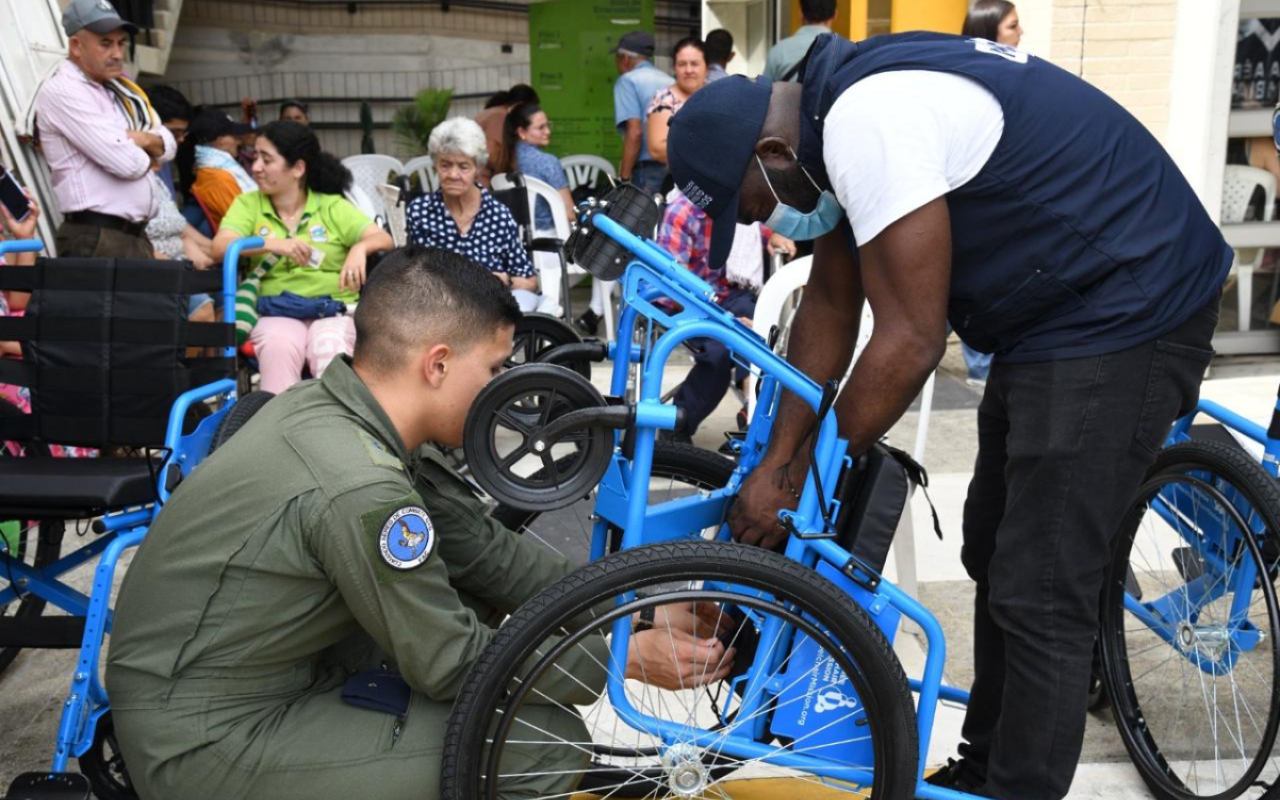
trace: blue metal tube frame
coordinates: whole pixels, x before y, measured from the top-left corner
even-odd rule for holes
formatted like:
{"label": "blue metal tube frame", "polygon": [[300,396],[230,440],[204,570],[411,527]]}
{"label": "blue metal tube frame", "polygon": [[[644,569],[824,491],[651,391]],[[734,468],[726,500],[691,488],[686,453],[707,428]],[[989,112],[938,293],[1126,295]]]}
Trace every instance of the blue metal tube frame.
{"label": "blue metal tube frame", "polygon": [[[229,245],[224,255],[222,267],[223,273],[223,286],[222,295],[223,301],[222,318],[224,323],[235,324],[235,295],[238,288],[237,267],[242,252],[247,249],[258,249],[263,247],[265,243],[264,238],[257,236],[240,238]],[[224,357],[235,357],[235,347],[224,348]]]}
{"label": "blue metal tube frame", "polygon": [[[624,286],[626,306],[618,333],[632,331],[638,307],[646,305],[646,281],[673,285],[671,295],[685,307],[684,311],[666,318],[671,328],[659,338],[645,358],[640,401],[657,401],[660,392],[662,372],[673,349],[692,337],[715,338],[759,368],[765,377],[760,407],[768,411],[780,387],[791,391],[816,410],[821,402],[821,388],[770,350],[758,335],[739,325],[712,301],[709,285],[689,273],[656,245],[633,236],[607,217],[597,216],[592,221],[601,231],[630,249],[640,260],[629,265]],[[941,685],[946,652],[945,637],[935,617],[916,600],[888,582],[880,582],[876,593],[877,601],[892,605],[924,629],[928,648],[924,675],[917,684],[920,695],[917,717],[920,735],[919,778],[923,771],[939,698],[967,703],[968,693]],[[829,412],[820,425],[815,463],[827,491],[834,488],[844,454],[833,413]],[[839,570],[847,564],[851,554],[829,539],[804,539],[792,536],[786,554],[813,567],[819,556]],[[644,529],[648,499],[647,482],[637,481],[630,488],[627,517],[622,546],[628,548],[645,544]],[[822,531],[816,485],[811,474],[806,482],[794,520],[800,531]],[[626,698],[619,676],[610,676],[609,692],[616,711],[629,723],[645,729],[662,722],[639,715]],[[654,429],[638,428],[632,475],[648,475],[652,465]],[[781,764],[773,747],[735,741],[743,755]],[[625,624],[619,623],[613,637],[614,656],[623,659],[630,634]],[[743,698],[761,697],[763,679],[759,674],[751,674]],[[787,764],[821,775],[830,775],[828,770],[806,758],[804,763]],[[625,365],[615,362],[614,384],[625,390]],[[967,797],[960,793],[939,790],[920,794],[945,799]],[[771,641],[778,631],[762,630],[761,641]],[[707,733],[708,740],[724,738]]]}
{"label": "blue metal tube frame", "polygon": [[[192,435],[183,436],[183,422],[191,405],[222,394],[234,397],[237,385],[229,378],[187,391],[174,402],[167,425],[165,443],[168,454],[159,472],[157,490],[161,502],[149,507],[103,518],[108,532],[100,541],[78,551],[76,555],[94,549],[103,551],[95,572],[92,590],[85,609],[86,623],[75,674],[62,713],[52,767],[53,772],[65,772],[70,756],[80,756],[91,747],[97,722],[109,709],[107,695],[100,678],[100,661],[104,635],[111,630],[112,618],[109,601],[116,566],[124,551],[140,544],[160,507],[169,497],[166,478],[169,466],[176,463],[187,475],[205,454],[214,429],[226,409],[205,419]],[[237,262],[243,250],[261,247],[264,243],[261,237],[248,237],[232,243],[225,254],[223,264],[223,322],[234,323],[234,297],[237,286],[236,273]],[[225,357],[235,357],[235,347],[227,347],[223,352]],[[4,253],[4,244],[0,242],[0,256]]]}
{"label": "blue metal tube frame", "polygon": [[31,239],[29,240],[12,240],[0,241],[0,258],[11,253],[39,252],[44,249],[43,241],[38,239]]}
{"label": "blue metal tube frame", "polygon": [[99,676],[99,663],[104,635],[111,629],[111,614],[108,605],[116,564],[125,550],[140,543],[146,532],[146,527],[138,527],[116,536],[103,554],[96,568],[86,619],[85,633],[69,695],[64,705],[51,772],[65,772],[69,757],[82,755],[91,746],[98,718],[108,710],[106,693]]}
{"label": "blue metal tube frame", "polygon": [[1212,401],[1202,400],[1197,407],[1197,413],[1202,413],[1221,422],[1229,428],[1239,431],[1247,437],[1262,444],[1268,443],[1265,429],[1259,424],[1243,417],[1236,413]]}

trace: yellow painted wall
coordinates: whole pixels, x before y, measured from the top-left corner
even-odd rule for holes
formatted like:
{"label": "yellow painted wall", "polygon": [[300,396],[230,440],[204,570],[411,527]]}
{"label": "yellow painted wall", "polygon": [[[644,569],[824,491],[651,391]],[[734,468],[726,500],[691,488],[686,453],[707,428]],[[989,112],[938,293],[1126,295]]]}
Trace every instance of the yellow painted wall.
{"label": "yellow painted wall", "polygon": [[[833,27],[833,31],[853,40],[866,38],[867,22],[867,0],[837,0],[837,14]],[[778,38],[784,38],[803,24],[802,17],[798,0],[791,0],[791,30]]]}
{"label": "yellow painted wall", "polygon": [[[959,34],[968,6],[967,0],[892,0],[891,21],[891,31],[896,32],[915,30],[927,30]],[[833,27],[834,31],[853,40],[865,39],[868,34],[868,0],[837,0],[837,16]],[[791,32],[803,24],[798,0],[791,0]]]}
{"label": "yellow painted wall", "polygon": [[894,0],[892,8],[892,18],[891,27],[893,32],[924,30],[958,34],[962,28],[968,4],[965,0]]}

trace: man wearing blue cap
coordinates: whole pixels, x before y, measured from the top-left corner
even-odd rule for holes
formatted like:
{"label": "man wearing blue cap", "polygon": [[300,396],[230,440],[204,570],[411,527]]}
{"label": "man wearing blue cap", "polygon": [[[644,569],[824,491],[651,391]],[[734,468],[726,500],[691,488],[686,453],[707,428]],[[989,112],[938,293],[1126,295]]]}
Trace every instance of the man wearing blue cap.
{"label": "man wearing blue cap", "polygon": [[[820,383],[843,376],[852,355],[864,297],[876,316],[875,330],[836,406],[840,430],[854,453],[870,447],[904,413],[944,354],[948,320],[968,345],[996,355],[979,412],[979,452],[964,514],[964,566],[975,583],[975,679],[963,731],[962,758],[930,779],[941,785],[1005,800],[1058,800],[1066,795],[1079,760],[1099,599],[1113,534],[1175,418],[1191,410],[1209,360],[1221,288],[1233,253],[1170,158],[1142,125],[1101,92],[1059,68],[1006,45],[939,34],[911,33],[853,43],[832,35],[819,36],[808,55],[801,84],[727,78],[698,91],[671,122],[669,165],[677,187],[714,220],[711,265],[723,263],[734,221],[761,220],[784,237],[815,240],[811,280],[790,334],[789,361]],[[784,398],[763,463],[743,485],[730,522],[738,540],[773,548],[785,538],[777,513],[796,504],[789,487],[804,485],[813,415],[793,395]]]}
{"label": "man wearing blue cap", "polygon": [[615,112],[615,124],[623,139],[623,152],[619,168],[619,177],[650,193],[658,192],[667,172],[663,163],[654,160],[649,153],[645,133],[645,113],[654,95],[674,82],[672,77],[656,67],[651,61],[655,48],[654,36],[646,31],[638,30],[622,35],[613,51],[619,76],[614,88]]}

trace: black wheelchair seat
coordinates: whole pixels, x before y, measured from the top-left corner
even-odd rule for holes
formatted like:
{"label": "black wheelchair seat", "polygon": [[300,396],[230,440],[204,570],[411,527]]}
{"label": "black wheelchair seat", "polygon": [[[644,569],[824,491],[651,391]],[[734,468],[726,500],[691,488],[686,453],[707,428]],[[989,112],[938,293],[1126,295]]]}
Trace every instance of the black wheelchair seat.
{"label": "black wheelchair seat", "polygon": [[161,461],[141,458],[108,458],[74,459],[29,458],[0,460],[0,506],[7,515],[26,516],[35,519],[44,517],[81,518],[96,516],[106,509],[148,504],[156,501],[156,477]]}

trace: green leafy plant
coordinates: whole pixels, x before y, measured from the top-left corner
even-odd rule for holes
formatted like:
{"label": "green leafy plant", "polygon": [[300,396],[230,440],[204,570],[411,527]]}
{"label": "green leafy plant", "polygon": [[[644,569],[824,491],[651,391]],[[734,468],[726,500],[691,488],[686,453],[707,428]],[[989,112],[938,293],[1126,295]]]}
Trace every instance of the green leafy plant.
{"label": "green leafy plant", "polygon": [[360,119],[361,139],[361,154],[371,154],[376,153],[373,134],[374,128],[372,109],[371,105],[368,101],[364,101],[360,105],[359,115]]}
{"label": "green leafy plant", "polygon": [[453,91],[449,89],[428,89],[418,92],[412,104],[396,109],[391,122],[391,129],[399,146],[410,156],[417,156],[427,153],[429,136],[434,128],[446,118],[452,99]]}

